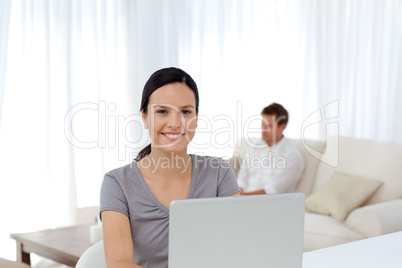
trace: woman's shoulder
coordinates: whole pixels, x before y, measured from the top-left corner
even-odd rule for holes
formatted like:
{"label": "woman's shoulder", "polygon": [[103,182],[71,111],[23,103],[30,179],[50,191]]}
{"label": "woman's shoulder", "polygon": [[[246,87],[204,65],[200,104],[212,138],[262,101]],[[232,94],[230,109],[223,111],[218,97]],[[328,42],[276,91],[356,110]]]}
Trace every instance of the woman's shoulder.
{"label": "woman's shoulder", "polygon": [[118,180],[126,178],[131,177],[136,174],[138,169],[137,163],[138,162],[134,161],[130,163],[120,167],[113,169],[109,171],[105,174],[105,178],[108,177],[112,177],[118,179]]}

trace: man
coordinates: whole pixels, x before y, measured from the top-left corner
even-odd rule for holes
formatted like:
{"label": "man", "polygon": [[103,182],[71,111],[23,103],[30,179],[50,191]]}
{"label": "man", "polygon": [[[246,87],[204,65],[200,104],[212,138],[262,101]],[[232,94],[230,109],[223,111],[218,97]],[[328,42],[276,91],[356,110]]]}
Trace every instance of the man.
{"label": "man", "polygon": [[238,181],[242,195],[272,194],[277,193],[294,192],[301,177],[304,169],[304,158],[292,142],[282,134],[287,125],[288,121],[288,112],[281,104],[273,103],[262,110],[262,139],[256,145],[251,147],[244,157],[242,165],[238,174]]}

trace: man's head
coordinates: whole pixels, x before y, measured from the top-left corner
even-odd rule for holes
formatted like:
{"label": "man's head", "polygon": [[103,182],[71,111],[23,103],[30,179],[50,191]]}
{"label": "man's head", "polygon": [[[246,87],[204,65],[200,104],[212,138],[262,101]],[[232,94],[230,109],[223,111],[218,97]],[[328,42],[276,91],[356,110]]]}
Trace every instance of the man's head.
{"label": "man's head", "polygon": [[267,142],[269,146],[272,146],[278,142],[283,136],[283,132],[286,127],[289,118],[287,110],[281,105],[277,103],[273,103],[263,109],[261,113],[262,117],[262,139]]}

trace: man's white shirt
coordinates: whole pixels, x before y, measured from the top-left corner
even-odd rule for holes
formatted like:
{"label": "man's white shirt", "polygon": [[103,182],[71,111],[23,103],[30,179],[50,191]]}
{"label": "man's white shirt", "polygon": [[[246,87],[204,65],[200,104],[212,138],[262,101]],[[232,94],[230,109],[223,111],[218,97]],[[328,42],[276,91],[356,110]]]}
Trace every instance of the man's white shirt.
{"label": "man's white shirt", "polygon": [[269,194],[291,192],[295,191],[304,169],[304,159],[299,151],[290,140],[283,136],[280,141],[270,148],[267,143],[262,140],[260,140],[248,150],[243,159],[241,167],[238,174],[238,182],[240,187],[246,192],[250,192],[262,190]]}

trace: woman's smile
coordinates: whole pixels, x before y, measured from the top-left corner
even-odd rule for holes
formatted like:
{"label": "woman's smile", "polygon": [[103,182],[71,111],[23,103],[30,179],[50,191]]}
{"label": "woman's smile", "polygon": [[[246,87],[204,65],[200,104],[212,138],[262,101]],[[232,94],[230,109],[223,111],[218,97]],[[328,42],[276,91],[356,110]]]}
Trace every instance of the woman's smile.
{"label": "woman's smile", "polygon": [[167,132],[163,132],[162,135],[163,135],[170,141],[177,141],[181,139],[185,134],[183,133],[175,133]]}

